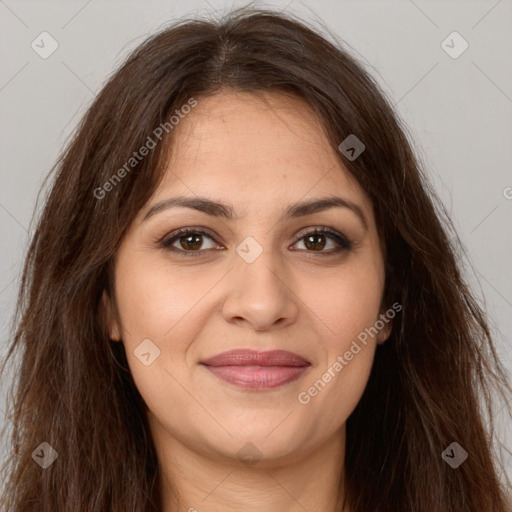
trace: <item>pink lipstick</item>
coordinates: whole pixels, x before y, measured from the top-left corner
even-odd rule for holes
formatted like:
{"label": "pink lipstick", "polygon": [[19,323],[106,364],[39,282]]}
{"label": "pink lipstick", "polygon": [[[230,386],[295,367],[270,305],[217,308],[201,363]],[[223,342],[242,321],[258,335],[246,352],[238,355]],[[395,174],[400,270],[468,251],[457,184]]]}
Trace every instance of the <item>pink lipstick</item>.
{"label": "pink lipstick", "polygon": [[222,353],[207,359],[201,362],[205,367],[220,379],[245,389],[260,390],[273,389],[297,379],[307,370],[311,363],[297,354],[281,350],[262,352],[246,349],[242,349]]}

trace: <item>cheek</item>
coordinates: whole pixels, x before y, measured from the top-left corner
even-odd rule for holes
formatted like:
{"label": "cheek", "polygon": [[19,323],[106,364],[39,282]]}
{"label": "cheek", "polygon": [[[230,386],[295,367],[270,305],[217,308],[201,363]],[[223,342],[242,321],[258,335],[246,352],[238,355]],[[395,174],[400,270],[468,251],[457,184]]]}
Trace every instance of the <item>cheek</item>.
{"label": "cheek", "polygon": [[134,255],[129,255],[118,261],[116,280],[116,291],[122,326],[130,338],[137,339],[153,338],[162,340],[176,331],[184,328],[184,324],[188,314],[194,310],[215,283],[217,276],[205,275],[200,278],[188,268],[170,272],[168,266],[160,260]]}
{"label": "cheek", "polygon": [[379,312],[383,289],[383,272],[379,261],[374,262],[372,258],[362,258],[330,275],[324,277],[321,281],[316,280],[313,293],[308,292],[306,301],[308,306],[315,314],[318,320],[318,326],[325,335],[325,344],[330,352],[348,350],[347,345],[367,328],[375,324],[379,317]]}
{"label": "cheek", "polygon": [[369,335],[370,327],[375,323],[375,317],[364,308],[364,303],[356,304],[352,301],[346,303],[349,308],[339,311],[337,323],[333,317],[332,322],[337,334],[323,337],[323,345],[324,353],[321,361],[303,385],[297,398],[306,413],[316,418],[316,425],[329,432],[333,432],[343,424],[352,413],[360,400],[368,381],[372,368],[376,347],[376,340]]}
{"label": "cheek", "polygon": [[[143,261],[143,253],[132,252],[124,252],[116,264],[116,295],[121,324],[122,338],[130,370],[137,388],[150,409],[163,403],[171,407],[173,403],[173,390],[176,383],[173,377],[182,383],[184,369],[183,362],[190,340],[194,339],[193,330],[197,328],[194,322],[187,321],[204,292],[197,285],[187,286],[186,277],[178,273],[171,274],[161,263],[147,260]],[[165,342],[172,336],[173,343]]]}
{"label": "cheek", "polygon": [[338,272],[336,276],[324,282],[308,303],[317,318],[317,330],[321,335],[323,353],[318,366],[302,388],[303,394],[298,401],[333,426],[346,420],[358,403],[365,389],[371,370],[376,347],[376,336],[375,324],[379,318],[379,312],[383,283],[381,271],[378,262],[374,265],[369,262],[352,266],[345,272]]}
{"label": "cheek", "polygon": [[[170,270],[170,266],[160,258],[148,257],[148,253],[133,251],[124,251],[116,263],[116,295],[122,330],[122,337],[130,370],[136,387],[149,408],[158,417],[164,418],[178,429],[180,423],[169,411],[187,408],[189,417],[195,413],[190,406],[190,397],[183,389],[183,384],[190,388],[190,374],[193,364],[190,348],[196,339],[208,317],[209,294],[219,280],[219,275],[215,272],[198,273],[197,268],[183,266],[178,270]],[[144,360],[149,358],[150,364],[145,366]],[[149,356],[138,358],[149,352]]]}

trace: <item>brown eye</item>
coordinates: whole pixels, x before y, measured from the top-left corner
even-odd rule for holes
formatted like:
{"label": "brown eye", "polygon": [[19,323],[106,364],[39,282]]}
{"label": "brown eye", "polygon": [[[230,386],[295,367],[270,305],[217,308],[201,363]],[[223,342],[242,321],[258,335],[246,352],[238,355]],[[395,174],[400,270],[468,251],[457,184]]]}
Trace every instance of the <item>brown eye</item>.
{"label": "brown eye", "polygon": [[[352,247],[352,242],[342,234],[328,228],[314,228],[300,237],[296,243],[303,242],[307,252],[315,252],[327,255],[339,252],[345,250],[350,250]],[[324,250],[329,244],[330,240],[330,247]]]}
{"label": "brown eye", "polygon": [[[190,228],[184,228],[173,234],[168,238],[160,243],[161,246],[167,250],[189,256],[194,256],[199,255],[207,249],[212,249],[216,247],[212,236],[206,232],[201,230]],[[211,240],[210,247],[204,247],[205,239]]]}
{"label": "brown eye", "polygon": [[325,236],[321,234],[312,234],[314,235],[309,235],[305,237],[304,238],[305,242],[305,246],[309,249],[316,251],[321,251],[326,245]]}
{"label": "brown eye", "polygon": [[198,250],[202,244],[202,235],[198,234],[187,234],[189,235],[180,236],[178,239],[182,248],[189,250]]}
{"label": "brown eye", "polygon": [[[160,243],[161,247],[169,251],[186,256],[198,256],[210,249],[217,249],[213,236],[204,230],[195,228],[183,228],[173,233],[169,237]],[[329,228],[314,228],[297,239],[294,245],[300,242],[304,243],[305,251],[310,253],[313,252],[326,256],[339,253],[340,251],[352,249],[352,242],[343,235]],[[207,238],[210,242],[210,247],[204,247]]]}

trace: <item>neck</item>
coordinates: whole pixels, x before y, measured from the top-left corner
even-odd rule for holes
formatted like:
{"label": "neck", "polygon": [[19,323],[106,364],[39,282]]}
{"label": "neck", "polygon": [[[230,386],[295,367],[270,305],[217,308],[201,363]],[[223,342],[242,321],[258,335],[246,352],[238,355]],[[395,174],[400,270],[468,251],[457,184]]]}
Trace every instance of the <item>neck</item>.
{"label": "neck", "polygon": [[162,502],[162,512],[199,512],[206,510],[213,512],[223,512],[243,510],[247,512],[280,512],[284,509],[290,512],[350,512],[346,507],[343,511],[341,505],[344,495],[344,482],[345,428],[335,433],[328,441],[306,453],[287,455],[273,459],[261,459],[251,463],[244,463],[235,456],[230,458],[213,452],[198,452],[170,435],[161,425],[153,424],[152,430],[159,461],[159,473]]}

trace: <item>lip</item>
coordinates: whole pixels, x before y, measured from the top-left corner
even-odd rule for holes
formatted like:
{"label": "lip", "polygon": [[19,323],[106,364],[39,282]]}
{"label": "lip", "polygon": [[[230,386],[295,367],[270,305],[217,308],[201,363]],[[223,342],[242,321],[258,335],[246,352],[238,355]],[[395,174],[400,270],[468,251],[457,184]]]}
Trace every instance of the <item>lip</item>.
{"label": "lip", "polygon": [[312,364],[301,356],[287,351],[277,350],[263,352],[247,349],[242,349],[222,353],[200,362],[212,373],[222,380],[242,388],[256,390],[273,389],[298,379]]}
{"label": "lip", "polygon": [[205,360],[202,363],[209,366],[249,366],[253,365],[260,366],[281,366],[296,367],[310,365],[309,361],[297,354],[283,350],[259,351],[248,349],[239,349],[221,353]]}

